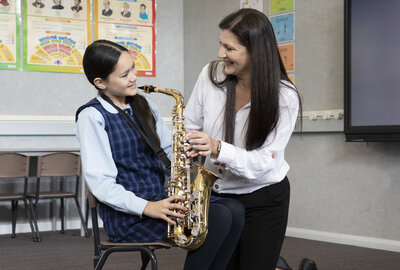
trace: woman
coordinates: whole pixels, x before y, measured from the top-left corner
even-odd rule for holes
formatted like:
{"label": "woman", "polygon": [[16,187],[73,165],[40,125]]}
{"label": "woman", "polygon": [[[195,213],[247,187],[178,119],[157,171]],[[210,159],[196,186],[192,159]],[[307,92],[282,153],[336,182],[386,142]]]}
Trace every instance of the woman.
{"label": "woman", "polygon": [[[161,163],[157,156],[145,142],[139,130],[129,125],[131,121],[138,125],[135,115],[141,115],[149,125],[144,128],[158,140],[159,145],[169,155],[171,151],[171,136],[161,117],[157,105],[137,93],[136,72],[133,58],[125,47],[107,40],[98,40],[87,47],[83,59],[83,65],[85,74],[90,83],[100,92],[95,98],[79,108],[76,115],[77,121],[77,135],[80,142],[83,171],[88,188],[100,202],[100,216],[103,221],[105,231],[111,242],[152,242],[167,241],[167,222],[174,225],[173,218],[181,218],[185,216],[172,210],[186,211],[186,208],[178,204],[184,197],[176,195],[168,197],[163,187],[164,171]],[[244,221],[244,209],[236,200],[222,199],[211,204],[209,214],[209,235],[201,247],[188,253],[185,264],[185,269],[221,269],[225,268],[240,236]],[[128,115],[130,122],[125,118],[124,113]]]}
{"label": "woman", "polygon": [[212,62],[202,70],[189,101],[185,112],[186,128],[192,130],[188,132],[186,138],[190,144],[186,149],[189,156],[194,157],[199,155],[206,156],[205,166],[219,175],[220,179],[215,182],[213,189],[216,197],[237,199],[244,205],[246,213],[244,229],[234,254],[227,269],[255,269],[272,270],[276,266],[286,229],[289,204],[290,187],[286,174],[290,168],[284,158],[284,151],[295,126],[299,108],[300,99],[295,87],[289,80],[281,60],[273,30],[268,18],[262,13],[253,9],[241,9],[225,17],[220,23],[220,48],[218,53],[219,61]]}

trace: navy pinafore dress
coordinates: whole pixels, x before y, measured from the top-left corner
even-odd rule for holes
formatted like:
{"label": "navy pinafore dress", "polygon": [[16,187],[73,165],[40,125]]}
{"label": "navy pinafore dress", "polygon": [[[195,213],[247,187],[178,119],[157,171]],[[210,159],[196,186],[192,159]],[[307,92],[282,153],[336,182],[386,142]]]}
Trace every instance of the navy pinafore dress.
{"label": "navy pinafore dress", "polygon": [[[166,198],[168,194],[163,190],[164,174],[163,166],[158,158],[142,138],[139,132],[131,127],[123,116],[118,113],[117,114],[109,113],[95,97],[94,99],[79,108],[76,114],[76,119],[78,119],[79,114],[84,108],[92,106],[98,110],[102,115],[105,121],[105,131],[107,132],[111,148],[112,156],[118,171],[116,182],[120,184],[127,190],[131,191],[137,196],[150,201],[157,201]],[[150,242],[167,241],[167,223],[163,220],[150,218],[144,215],[141,217],[124,213],[116,210],[100,202],[99,214],[104,224],[104,229],[111,242]],[[135,117],[129,112],[129,117],[137,124]]]}

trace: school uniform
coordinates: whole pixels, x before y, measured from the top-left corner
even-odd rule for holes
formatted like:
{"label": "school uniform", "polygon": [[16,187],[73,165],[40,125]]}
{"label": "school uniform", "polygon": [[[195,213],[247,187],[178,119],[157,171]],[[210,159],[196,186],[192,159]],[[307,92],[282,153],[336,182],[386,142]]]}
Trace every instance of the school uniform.
{"label": "school uniform", "polygon": [[[161,163],[149,146],[145,142],[138,131],[132,128],[119,112],[98,95],[96,98],[79,108],[76,114],[77,122],[77,133],[81,146],[81,152],[83,171],[88,187],[94,195],[101,202],[99,211],[107,235],[112,242],[143,242],[166,241],[166,221],[159,219],[154,219],[142,215],[143,210],[148,202],[162,200],[168,196],[163,188],[164,180],[164,171]],[[161,145],[168,154],[171,149],[171,138],[167,128],[163,122],[155,105],[149,101],[150,107],[155,114],[157,130],[163,140]],[[137,123],[135,118],[130,111],[130,107],[128,104],[128,116]]]}

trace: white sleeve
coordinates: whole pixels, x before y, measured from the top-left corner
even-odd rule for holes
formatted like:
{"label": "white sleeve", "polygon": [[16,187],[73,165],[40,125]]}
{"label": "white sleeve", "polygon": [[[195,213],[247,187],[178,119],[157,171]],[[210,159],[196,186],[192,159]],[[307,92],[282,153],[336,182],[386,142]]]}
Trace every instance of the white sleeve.
{"label": "white sleeve", "polygon": [[113,159],[107,133],[104,128],[105,122],[103,117],[99,111],[93,107],[88,107],[81,111],[78,117],[77,124],[77,135],[80,145],[83,173],[88,188],[99,201],[117,210],[130,214],[141,216],[148,201],[136,196],[133,192],[127,190],[121,185],[116,182],[116,178],[118,173],[115,163]]}

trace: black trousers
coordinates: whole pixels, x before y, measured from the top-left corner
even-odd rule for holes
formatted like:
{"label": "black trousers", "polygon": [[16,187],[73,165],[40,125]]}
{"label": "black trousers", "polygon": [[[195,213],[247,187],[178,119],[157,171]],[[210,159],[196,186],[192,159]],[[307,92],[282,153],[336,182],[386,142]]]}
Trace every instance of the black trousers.
{"label": "black trousers", "polygon": [[184,270],[221,270],[226,268],[235,249],[239,240],[245,220],[245,210],[241,203],[236,200],[226,198],[222,198],[210,204],[209,213],[209,221],[208,234],[203,244],[196,250],[188,252],[185,262]]}
{"label": "black trousers", "polygon": [[219,196],[235,199],[241,202],[245,208],[245,224],[237,246],[226,269],[233,270],[251,270],[255,269],[274,270],[279,257],[280,252],[286,231],[288,216],[290,193],[290,185],[286,176],[280,183],[274,184],[263,188],[251,193],[242,195],[230,194],[220,194]]}

